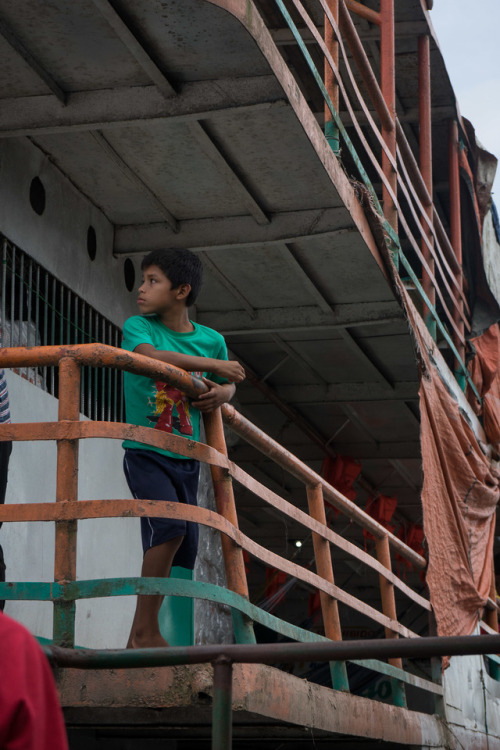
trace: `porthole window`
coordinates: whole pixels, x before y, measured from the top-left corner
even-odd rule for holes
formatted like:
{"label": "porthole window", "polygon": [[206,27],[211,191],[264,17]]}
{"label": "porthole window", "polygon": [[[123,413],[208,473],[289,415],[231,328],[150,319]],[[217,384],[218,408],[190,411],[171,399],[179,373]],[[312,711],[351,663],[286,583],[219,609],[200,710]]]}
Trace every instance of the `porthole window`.
{"label": "porthole window", "polygon": [[44,213],[46,202],[46,198],[45,189],[43,184],[39,177],[35,177],[31,182],[29,195],[31,208],[40,216]]}
{"label": "porthole window", "polygon": [[93,226],[89,225],[87,232],[87,249],[88,255],[91,261],[95,260],[97,249],[97,241],[96,232]]}
{"label": "porthole window", "polygon": [[124,263],[124,278],[126,287],[129,292],[133,291],[135,284],[135,270],[134,265],[131,259],[127,258]]}

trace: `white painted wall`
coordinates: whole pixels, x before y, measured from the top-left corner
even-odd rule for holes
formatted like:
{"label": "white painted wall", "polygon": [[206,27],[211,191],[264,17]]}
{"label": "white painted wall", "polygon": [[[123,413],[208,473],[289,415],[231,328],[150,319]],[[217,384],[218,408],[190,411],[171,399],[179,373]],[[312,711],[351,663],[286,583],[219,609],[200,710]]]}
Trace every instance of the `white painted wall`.
{"label": "white painted wall", "polygon": [[[26,139],[5,139],[0,141],[0,231],[23,250],[115,324],[121,327],[125,319],[136,312],[136,291],[128,292],[124,282],[123,259],[113,258],[113,226],[100,209],[79,193],[73,185],[48,159],[45,154]],[[34,177],[39,177],[46,189],[46,208],[41,217],[34,212],[29,203],[30,184]],[[91,262],[87,252],[87,231],[90,224],[95,228],[97,239],[97,252],[95,260]],[[141,263],[134,260],[137,277]]]}
{"label": "white painted wall", "polygon": [[[138,519],[104,519],[78,522],[77,579],[87,579],[136,576],[140,575],[142,552]],[[54,523],[5,523],[0,531],[0,536],[7,564],[7,581],[53,581],[54,549]],[[55,442],[48,442],[14,443],[10,463],[6,503],[55,501],[56,455]],[[82,440],[80,445],[79,499],[122,499],[131,497],[123,475],[121,442],[114,440]],[[135,604],[135,597],[116,597],[112,599],[85,600],[77,603],[76,645],[98,648],[125,647]],[[13,422],[53,421],[57,419],[57,400],[14,373],[7,371],[7,377]],[[22,622],[37,636],[52,638],[52,604],[37,602],[7,602],[5,612]]]}

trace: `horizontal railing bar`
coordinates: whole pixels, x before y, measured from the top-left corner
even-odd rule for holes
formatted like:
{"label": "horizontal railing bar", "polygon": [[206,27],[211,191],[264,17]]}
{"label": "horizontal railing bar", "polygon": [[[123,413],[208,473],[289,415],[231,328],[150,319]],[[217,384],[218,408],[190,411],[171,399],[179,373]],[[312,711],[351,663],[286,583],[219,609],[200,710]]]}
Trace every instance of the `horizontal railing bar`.
{"label": "horizontal railing bar", "polygon": [[64,421],[58,422],[30,423],[6,423],[0,424],[0,440],[31,441],[39,441],[87,439],[91,438],[129,440],[142,443],[146,445],[168,450],[183,456],[196,459],[205,463],[225,468],[229,467],[227,458],[213,448],[203,443],[147,427],[117,422],[82,421],[78,422]]}
{"label": "horizontal railing bar", "polygon": [[250,539],[228,521],[213,511],[200,507],[166,501],[138,500],[108,500],[67,501],[55,503],[36,503],[0,506],[0,521],[54,521],[110,517],[160,517],[194,522],[216,529],[230,538],[239,546],[264,563],[284,572],[289,575],[322,591],[372,620],[404,636],[415,637],[415,633],[353,596],[309,570],[281,557]]}
{"label": "horizontal railing bar", "polygon": [[373,10],[362,3],[355,0],[344,0],[349,10],[358,15],[362,18],[376,25],[381,26],[381,14],[377,11]]}
{"label": "horizontal railing bar", "polygon": [[438,695],[443,695],[444,691],[443,686],[432,682],[387,663],[377,659],[366,659],[361,660],[357,659],[349,659],[348,661],[359,666],[382,674],[413,686]]}
{"label": "horizontal railing bar", "polygon": [[287,516],[294,519],[332,544],[352,556],[358,561],[362,562],[389,581],[415,602],[427,610],[432,611],[430,602],[413,590],[393,573],[386,568],[370,555],[329,528],[323,525],[295,506],[263,485],[245,472],[236,465],[231,462],[230,467],[231,476],[238,482],[272,506]]}
{"label": "horizontal railing bar", "polygon": [[[450,300],[453,306],[459,313],[466,328],[470,330],[471,326],[466,316],[462,305],[458,305],[456,298],[442,269],[440,260],[436,255],[429,239],[425,232],[420,219],[413,205],[407,185],[398,172],[398,183],[407,201],[408,207],[422,238],[435,262],[437,270],[439,271],[443,283],[450,296]],[[457,335],[460,333],[456,325],[454,317],[450,313],[442,295],[440,286],[437,281],[436,276],[431,269],[428,261],[425,257],[417,241],[411,232],[404,216],[401,213],[400,220],[407,235],[408,240],[421,263],[427,272],[432,282],[446,313],[449,322],[455,329]],[[404,175],[407,176],[406,169],[401,161],[401,165]],[[453,275],[449,278],[455,278]]]}
{"label": "horizontal railing bar", "polygon": [[425,568],[427,563],[423,557],[409,548],[404,543],[352,502],[343,496],[340,492],[330,485],[318,474],[238,412],[229,403],[222,406],[223,421],[235,432],[251,444],[308,486],[322,485],[324,494],[331,504],[352,520],[366,528],[378,538],[387,536],[392,547],[419,568]]}
{"label": "horizontal railing bar", "polygon": [[194,398],[208,390],[206,384],[198,378],[175,366],[146,356],[116,348],[108,345],[94,343],[90,344],[59,346],[0,348],[0,368],[34,366],[57,366],[62,358],[70,357],[76,360],[81,366],[102,367],[110,367],[150,377],[155,379],[168,378],[169,383],[178,387],[188,395]]}
{"label": "horizontal railing bar", "polygon": [[139,649],[107,650],[67,649],[55,646],[42,646],[50,660],[58,666],[79,669],[112,669],[117,667],[132,668],[208,663],[221,656],[235,663],[259,663],[264,664],[347,660],[377,658],[426,658],[443,656],[484,655],[500,652],[500,634],[494,635],[408,638],[404,639],[341,641],[324,643],[281,643],[248,645],[238,644]]}
{"label": "horizontal railing bar", "polygon": [[[82,365],[98,367],[112,367],[168,381],[177,386],[193,397],[202,392],[206,392],[207,386],[200,380],[178,368],[152,359],[148,357],[101,344],[86,344],[69,346],[0,348],[0,367],[12,367],[36,365],[56,366],[63,357],[72,356]],[[260,436],[265,438],[263,449],[265,453],[272,447],[285,463],[278,462],[307,484],[322,484],[325,496],[337,508],[378,537],[388,536],[391,546],[420,569],[426,567],[426,561],[325,481],[311,469],[241,415],[229,403],[222,406],[223,417],[228,425],[236,432],[244,437],[249,426],[257,447],[262,444]],[[192,442],[185,438],[165,434],[162,438],[162,445],[175,445],[179,448]],[[139,435],[140,430],[149,431],[148,442],[154,443],[157,437],[153,429],[128,425],[129,434]],[[218,457],[206,455],[205,462],[225,466]],[[0,435],[7,435],[10,425],[1,425]],[[93,427],[81,427],[83,432],[88,431],[89,436]],[[194,455],[195,448],[190,448],[188,455]],[[15,425],[22,433],[23,428],[19,425]],[[115,423],[119,432],[121,423]],[[75,424],[92,424],[90,421]],[[106,437],[101,433],[98,437]]]}

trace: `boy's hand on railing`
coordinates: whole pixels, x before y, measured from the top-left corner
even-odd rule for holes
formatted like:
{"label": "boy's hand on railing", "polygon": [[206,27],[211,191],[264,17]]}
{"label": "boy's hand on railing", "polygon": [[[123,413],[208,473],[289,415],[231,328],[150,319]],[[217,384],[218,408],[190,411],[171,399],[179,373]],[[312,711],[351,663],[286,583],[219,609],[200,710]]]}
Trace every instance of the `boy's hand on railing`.
{"label": "boy's hand on railing", "polygon": [[235,386],[231,383],[227,384],[218,384],[204,377],[203,380],[209,388],[209,391],[199,396],[196,400],[192,401],[192,405],[194,406],[202,412],[211,412],[230,400],[234,394],[235,390]]}
{"label": "boy's hand on railing", "polygon": [[232,360],[216,360],[216,365],[212,369],[213,373],[221,377],[225,378],[231,383],[238,383],[244,380],[246,376],[244,368],[239,362]]}

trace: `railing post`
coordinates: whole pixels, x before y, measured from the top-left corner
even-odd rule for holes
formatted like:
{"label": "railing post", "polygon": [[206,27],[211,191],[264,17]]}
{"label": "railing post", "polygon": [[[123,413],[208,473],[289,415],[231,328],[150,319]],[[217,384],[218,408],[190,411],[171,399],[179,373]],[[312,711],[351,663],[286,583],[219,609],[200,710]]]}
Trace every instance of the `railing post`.
{"label": "railing post", "polygon": [[[56,502],[76,501],[78,497],[78,456],[79,440],[57,440],[57,469]],[[56,521],[54,576],[55,582],[75,581],[76,575],[77,521]],[[59,364],[59,398],[58,421],[79,421],[80,385],[80,367],[73,358],[63,357]],[[54,605],[53,626],[53,643],[59,646],[74,647],[75,602],[55,601]]]}
{"label": "railing post", "polygon": [[[221,544],[225,567],[227,585],[229,589],[249,600],[248,587],[247,583],[242,549],[232,540],[221,534]],[[217,512],[234,526],[239,529],[233,489],[232,480],[227,470],[220,467],[210,466]],[[220,408],[203,415],[207,442],[212,447],[227,457],[227,448],[224,433]],[[256,643],[252,622],[248,618],[233,610],[233,622],[236,640],[243,643]]]}
{"label": "railing post", "polygon": [[[431,82],[430,47],[430,35],[421,35],[418,40],[419,64],[419,135],[420,169],[423,180],[431,199],[431,204],[425,206],[426,214],[432,225],[433,219],[432,197],[433,193],[432,146]],[[431,304],[435,309],[435,291],[428,273],[422,267],[422,286]],[[436,323],[429,310],[424,303],[424,319],[427,327],[434,339],[436,339]],[[434,259],[423,237],[421,244],[423,255],[427,262],[432,273],[434,274],[435,264]],[[422,224],[425,235],[431,245],[433,245],[433,237],[431,229],[422,218]]]}
{"label": "railing post", "polygon": [[[461,289],[463,288],[462,251],[460,186],[458,124],[456,120],[451,120],[449,128],[449,172],[450,194],[450,240],[458,262],[459,269],[456,273],[456,277]],[[461,334],[460,339],[455,333],[454,342],[460,358],[464,362],[465,351],[464,340],[464,325],[460,314],[464,307],[457,292],[453,313],[455,322]],[[465,376],[462,371],[459,362],[455,360],[455,373],[457,380],[463,389],[465,385]]]}
{"label": "railing post", "polygon": [[[325,634],[328,638],[338,641],[342,640],[342,635],[337,600],[320,590],[320,598]],[[330,583],[334,584],[334,578],[330,545],[327,541],[313,531],[312,535],[317,574]],[[306,486],[310,516],[322,524],[326,527],[326,517],[322,487],[320,483],[313,487]],[[332,662],[330,666],[331,671],[333,688],[349,692],[349,686],[345,662]]]}
{"label": "railing post", "polygon": [[232,746],[232,663],[229,658],[221,656],[216,659],[213,663],[214,672],[213,695],[212,722],[212,750],[230,750]]}
{"label": "railing post", "polygon": [[[396,108],[395,63],[394,0],[380,0],[380,32],[381,54],[380,61],[381,69],[380,73],[382,94],[393,120],[393,126],[390,130],[382,123],[382,136],[396,163],[396,130],[395,126]],[[397,214],[397,209],[384,184],[382,189],[384,214],[389,223],[396,232],[398,227]],[[397,175],[384,151],[382,151],[382,165],[384,174],[394,194],[397,195]]]}
{"label": "railing post", "polygon": [[[382,609],[383,613],[391,619],[397,621],[397,612],[393,584],[387,580],[384,576],[379,575]],[[375,540],[376,548],[376,552],[378,560],[387,570],[392,571],[389,540],[387,536]],[[394,704],[400,706],[406,706],[406,699],[404,685],[399,680],[391,679]],[[390,664],[400,669],[403,668],[401,658],[392,658],[388,659]],[[389,628],[385,628],[385,632],[386,638],[398,638],[398,634],[393,631]]]}
{"label": "railing post", "polygon": [[[334,153],[339,155],[339,131],[337,126],[334,121],[328,105],[325,103],[324,109],[325,117],[325,124],[324,129],[325,135]],[[327,59],[325,57],[324,66],[324,73],[325,87],[337,112],[339,111],[339,89],[334,76],[333,72]],[[324,16],[324,35],[325,43],[338,69],[339,57],[339,45],[330,22],[326,13]],[[336,21],[339,22],[339,0],[326,0],[327,5]]]}

